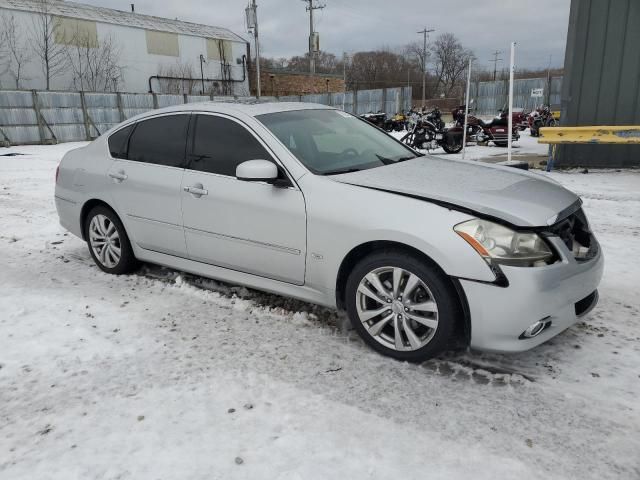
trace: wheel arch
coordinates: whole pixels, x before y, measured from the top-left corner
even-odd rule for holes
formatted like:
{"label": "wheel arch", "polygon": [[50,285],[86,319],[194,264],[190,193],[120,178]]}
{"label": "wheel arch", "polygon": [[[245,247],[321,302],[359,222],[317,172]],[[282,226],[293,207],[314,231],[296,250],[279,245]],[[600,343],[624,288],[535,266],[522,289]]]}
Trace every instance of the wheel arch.
{"label": "wheel arch", "polygon": [[81,208],[79,221],[80,223],[80,230],[82,234],[82,239],[86,241],[85,234],[85,223],[88,215],[90,211],[94,208],[98,206],[102,206],[114,212],[115,215],[122,221],[117,213],[113,208],[113,207],[103,200],[97,198],[93,198],[86,201]]}
{"label": "wheel arch", "polygon": [[345,310],[345,295],[346,285],[349,274],[357,263],[362,259],[375,252],[386,250],[401,251],[399,252],[408,253],[418,258],[441,273],[443,277],[449,280],[452,290],[455,294],[461,313],[461,321],[454,333],[455,337],[463,340],[467,346],[471,335],[471,323],[470,312],[466,296],[462,287],[458,279],[447,274],[440,265],[429,256],[420,250],[412,246],[396,241],[380,240],[363,243],[351,249],[341,262],[336,279],[336,287],[335,291],[337,308],[340,310]]}

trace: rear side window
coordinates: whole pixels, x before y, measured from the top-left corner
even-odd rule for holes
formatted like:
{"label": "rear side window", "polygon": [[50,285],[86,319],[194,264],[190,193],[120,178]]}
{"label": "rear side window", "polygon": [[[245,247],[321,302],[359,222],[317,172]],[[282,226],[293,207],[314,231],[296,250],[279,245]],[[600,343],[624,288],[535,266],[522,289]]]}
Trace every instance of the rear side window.
{"label": "rear side window", "polygon": [[164,116],[141,121],[137,125],[129,140],[128,156],[129,160],[168,166],[183,167],[189,115],[185,114]]}
{"label": "rear side window", "polygon": [[108,140],[109,148],[111,156],[114,158],[127,159],[127,149],[128,143],[127,141],[131,132],[133,129],[133,124],[119,130],[110,136]]}
{"label": "rear side window", "polygon": [[243,126],[231,120],[220,117],[207,115],[197,115],[196,120],[193,147],[189,169],[235,177],[237,166],[244,161],[260,159],[270,160],[272,158],[254,136]]}

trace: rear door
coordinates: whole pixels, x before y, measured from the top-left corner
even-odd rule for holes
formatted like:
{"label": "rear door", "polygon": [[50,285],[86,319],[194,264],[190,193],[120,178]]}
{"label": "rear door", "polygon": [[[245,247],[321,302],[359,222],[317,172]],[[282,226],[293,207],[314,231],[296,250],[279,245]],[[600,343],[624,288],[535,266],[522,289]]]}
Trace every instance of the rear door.
{"label": "rear door", "polygon": [[236,165],[248,160],[263,159],[277,162],[260,139],[243,124],[227,116],[198,114],[193,116],[192,140],[189,149],[189,162],[183,178],[182,201],[183,220],[189,256],[193,260],[296,284],[304,284],[306,244],[306,211],[302,192],[290,180],[281,166],[281,174],[288,185],[275,186],[264,182],[239,181],[235,176]]}
{"label": "rear door", "polygon": [[142,248],[162,253],[187,257],[182,220],[180,190],[184,169],[186,141],[190,114],[181,113],[158,116],[138,122],[126,138],[115,137],[120,131],[110,137],[110,148],[113,157],[117,157],[107,173],[113,183],[112,191],[113,201],[125,224],[131,241]]}

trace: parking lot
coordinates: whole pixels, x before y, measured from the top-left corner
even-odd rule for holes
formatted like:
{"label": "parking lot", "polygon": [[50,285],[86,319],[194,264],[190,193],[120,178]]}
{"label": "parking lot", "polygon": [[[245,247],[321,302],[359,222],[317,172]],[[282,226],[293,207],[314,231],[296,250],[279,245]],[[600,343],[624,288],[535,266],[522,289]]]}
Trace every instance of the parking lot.
{"label": "parking lot", "polygon": [[0,478],[192,478],[418,478],[418,471],[431,478],[602,478],[631,479],[640,477],[640,301],[637,293],[640,271],[640,170],[555,171],[551,176],[579,195],[607,259],[598,308],[569,330],[532,351],[512,356],[453,351],[422,365],[405,364],[378,355],[365,346],[336,313],[311,305],[148,265],[132,276],[109,276],[96,269],[85,244],[59,227],[53,199],[55,167],[66,150],[82,144],[0,149]]}

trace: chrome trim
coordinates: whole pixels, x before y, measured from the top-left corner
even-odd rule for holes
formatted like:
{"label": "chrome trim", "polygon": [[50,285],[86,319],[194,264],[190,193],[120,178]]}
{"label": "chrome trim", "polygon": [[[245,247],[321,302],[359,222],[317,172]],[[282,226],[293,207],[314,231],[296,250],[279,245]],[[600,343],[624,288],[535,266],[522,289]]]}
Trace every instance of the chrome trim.
{"label": "chrome trim", "polygon": [[127,217],[135,220],[142,221],[149,223],[152,223],[165,225],[176,228],[177,229],[181,229],[184,227],[181,225],[179,225],[171,223],[139,216],[127,213],[126,215]]}
{"label": "chrome trim", "polygon": [[211,236],[219,239],[238,242],[241,243],[260,247],[283,252],[294,255],[301,255],[301,250],[289,247],[282,246],[248,239],[232,236],[222,234],[208,231],[184,226],[185,230],[188,230],[198,234]]}

